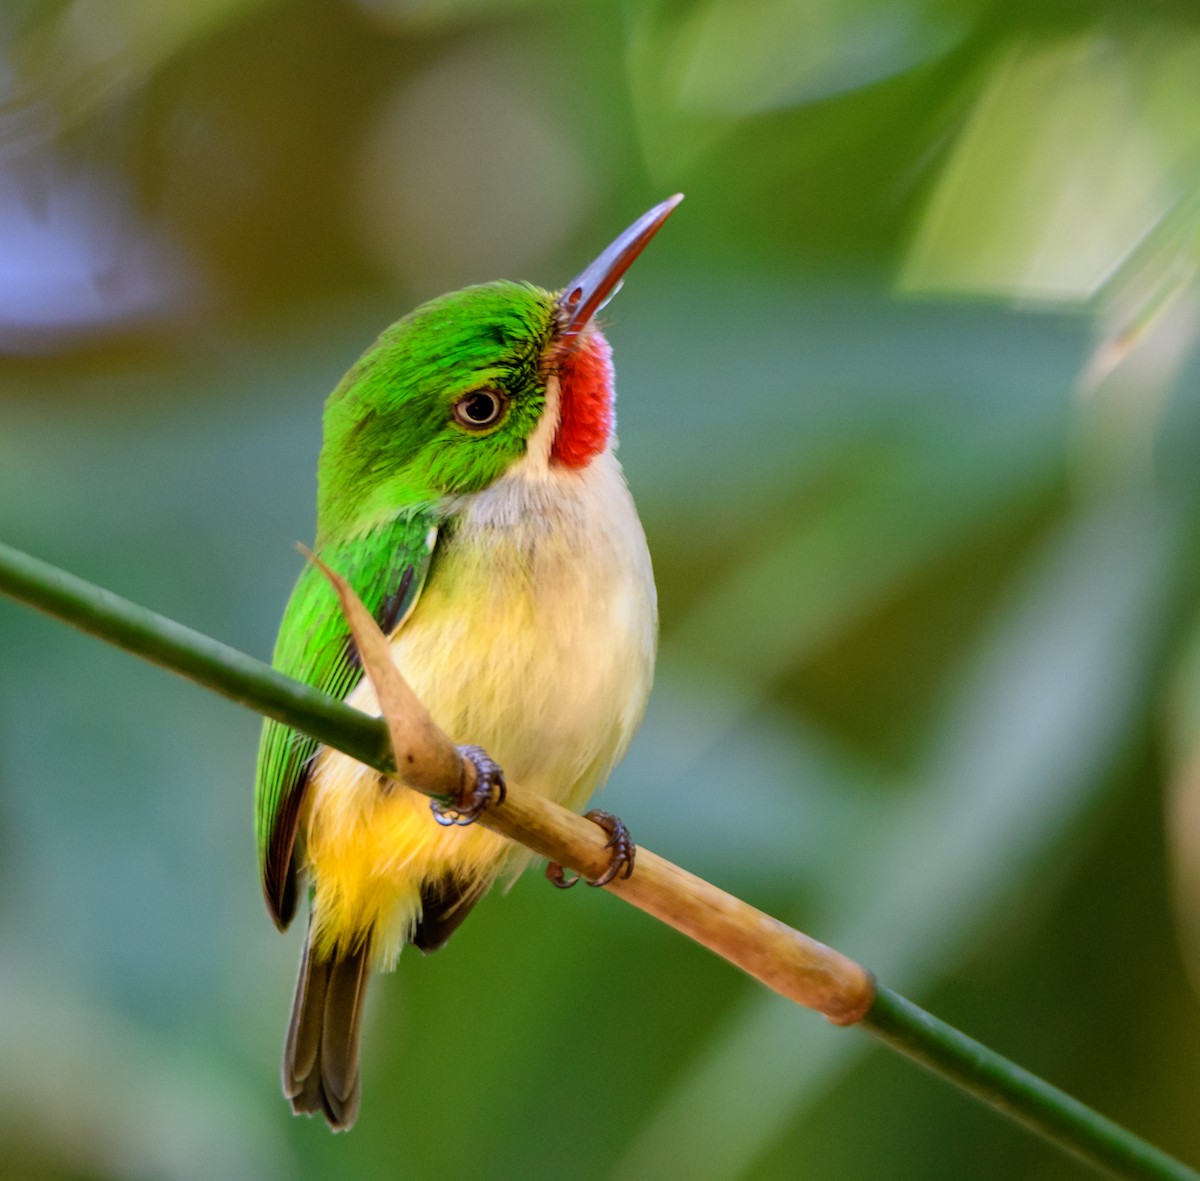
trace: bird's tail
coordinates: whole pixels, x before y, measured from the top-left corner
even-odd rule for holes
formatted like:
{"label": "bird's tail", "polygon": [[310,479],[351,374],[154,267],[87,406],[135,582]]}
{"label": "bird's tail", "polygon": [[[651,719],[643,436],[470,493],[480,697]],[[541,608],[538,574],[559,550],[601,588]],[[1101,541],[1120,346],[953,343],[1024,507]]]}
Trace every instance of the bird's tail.
{"label": "bird's tail", "polygon": [[295,1113],[322,1113],[334,1131],[350,1129],[358,1116],[360,1098],[359,1059],[360,1028],[369,972],[369,939],[349,954],[336,953],[329,959],[318,959],[314,953],[310,921],[295,991],[282,1064],[282,1088]]}

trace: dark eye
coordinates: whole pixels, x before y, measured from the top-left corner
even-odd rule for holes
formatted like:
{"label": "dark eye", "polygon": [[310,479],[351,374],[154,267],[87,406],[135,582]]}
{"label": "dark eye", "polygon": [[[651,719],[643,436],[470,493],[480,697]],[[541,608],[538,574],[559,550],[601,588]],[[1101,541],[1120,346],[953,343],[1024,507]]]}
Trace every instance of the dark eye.
{"label": "dark eye", "polygon": [[476,390],[454,403],[453,411],[456,421],[465,428],[473,430],[483,429],[494,425],[503,414],[507,401],[504,396],[492,390]]}

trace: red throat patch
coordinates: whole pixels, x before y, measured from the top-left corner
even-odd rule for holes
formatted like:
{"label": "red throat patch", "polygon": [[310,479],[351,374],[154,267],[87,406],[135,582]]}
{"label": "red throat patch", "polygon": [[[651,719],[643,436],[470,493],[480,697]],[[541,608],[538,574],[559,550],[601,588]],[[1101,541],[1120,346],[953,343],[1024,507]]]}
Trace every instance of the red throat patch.
{"label": "red throat patch", "polygon": [[551,452],[551,461],[570,468],[582,468],[603,451],[612,433],[614,417],[613,376],[610,345],[598,330],[592,329],[580,346],[559,361],[560,419]]}

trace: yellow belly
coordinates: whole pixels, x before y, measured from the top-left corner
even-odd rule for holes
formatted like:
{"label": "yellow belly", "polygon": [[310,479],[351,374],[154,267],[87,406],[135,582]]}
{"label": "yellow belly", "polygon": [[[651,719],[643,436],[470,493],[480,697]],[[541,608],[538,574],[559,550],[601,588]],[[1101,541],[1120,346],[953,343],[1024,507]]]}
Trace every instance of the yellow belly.
{"label": "yellow belly", "polygon": [[[453,537],[440,542],[426,586],[411,617],[391,639],[394,659],[434,717],[456,742],[481,745],[504,768],[508,781],[580,809],[623,752],[642,714],[651,681],[656,620],[653,583],[644,538],[615,460],[604,455],[582,474],[571,473],[560,482],[513,480],[473,499]],[[306,860],[315,887],[313,936],[319,954],[355,944],[370,932],[376,965],[390,966],[420,917],[421,885],[449,875],[465,886],[484,892],[502,870],[522,868],[528,857],[482,826],[442,827],[430,815],[428,800],[400,785],[382,784],[378,775],[337,752],[322,750],[311,773],[304,818]],[[364,681],[347,700],[359,709],[377,713],[374,693]]]}

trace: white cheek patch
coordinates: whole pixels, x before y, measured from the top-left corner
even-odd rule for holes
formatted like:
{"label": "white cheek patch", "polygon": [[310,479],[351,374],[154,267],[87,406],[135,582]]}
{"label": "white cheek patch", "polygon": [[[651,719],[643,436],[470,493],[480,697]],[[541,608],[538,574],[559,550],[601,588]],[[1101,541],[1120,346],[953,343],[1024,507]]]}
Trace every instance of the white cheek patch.
{"label": "white cheek patch", "polygon": [[560,386],[558,376],[552,373],[547,380],[545,390],[545,406],[537,426],[527,442],[526,454],[511,467],[510,472],[533,480],[549,478],[550,472],[550,457],[560,420],[561,408]]}

